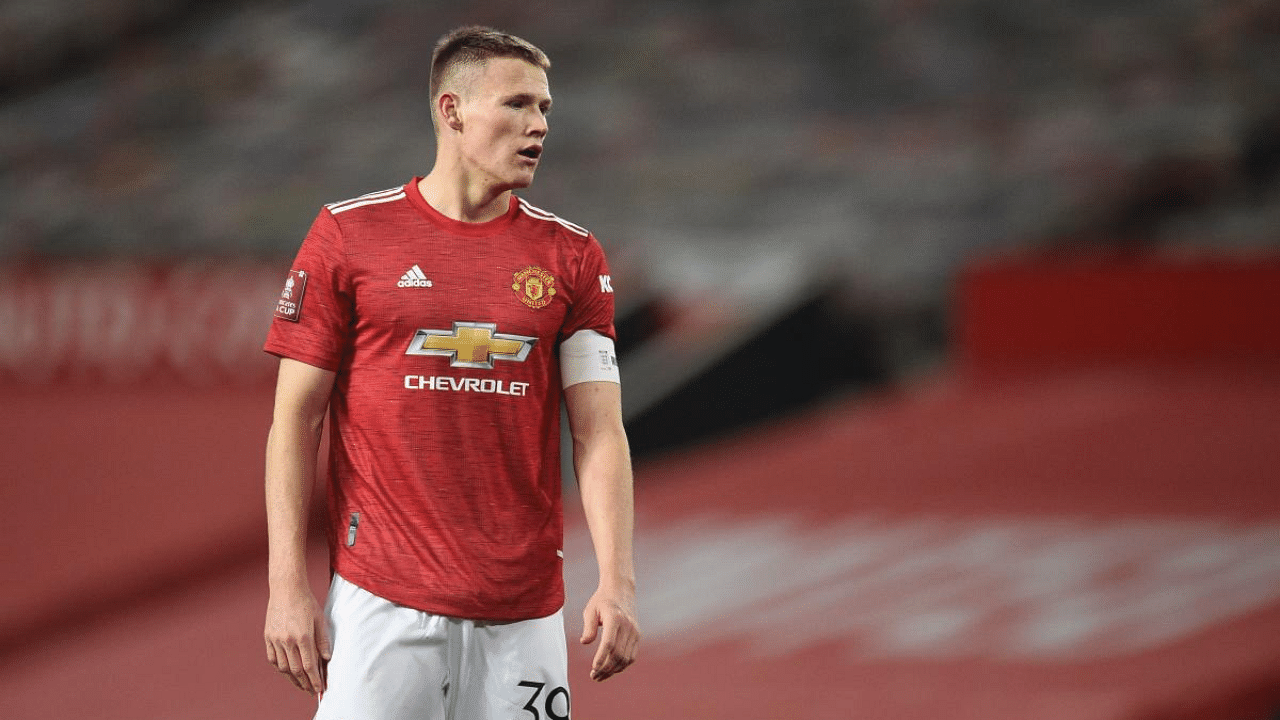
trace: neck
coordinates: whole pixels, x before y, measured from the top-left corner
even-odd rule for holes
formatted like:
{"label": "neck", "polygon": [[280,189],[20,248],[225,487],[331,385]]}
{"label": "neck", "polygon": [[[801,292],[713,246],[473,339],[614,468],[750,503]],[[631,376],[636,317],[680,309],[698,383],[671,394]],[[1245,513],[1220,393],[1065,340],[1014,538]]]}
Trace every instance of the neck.
{"label": "neck", "polygon": [[423,197],[434,209],[447,217],[464,222],[481,223],[496,219],[506,213],[509,208],[511,189],[479,183],[469,183],[460,174],[447,172],[437,163],[436,167],[420,181],[418,187]]}

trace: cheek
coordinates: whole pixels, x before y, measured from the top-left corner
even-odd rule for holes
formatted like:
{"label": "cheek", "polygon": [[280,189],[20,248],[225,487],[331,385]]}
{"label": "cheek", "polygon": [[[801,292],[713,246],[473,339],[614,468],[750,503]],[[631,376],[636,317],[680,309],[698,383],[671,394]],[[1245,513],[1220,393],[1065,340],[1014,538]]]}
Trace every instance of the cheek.
{"label": "cheek", "polygon": [[467,155],[479,162],[492,161],[500,152],[500,144],[497,140],[498,136],[490,133],[473,134],[467,143]]}
{"label": "cheek", "polygon": [[507,131],[502,125],[494,123],[485,125],[472,135],[471,142],[474,149],[480,152],[492,152],[496,150],[496,146],[506,135]]}

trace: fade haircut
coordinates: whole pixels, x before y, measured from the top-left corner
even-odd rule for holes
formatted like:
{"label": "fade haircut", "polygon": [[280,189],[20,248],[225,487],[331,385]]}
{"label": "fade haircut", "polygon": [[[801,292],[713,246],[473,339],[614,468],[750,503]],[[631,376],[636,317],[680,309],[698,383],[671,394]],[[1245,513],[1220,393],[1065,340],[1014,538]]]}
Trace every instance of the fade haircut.
{"label": "fade haircut", "polygon": [[[440,95],[447,79],[462,68],[479,67],[492,58],[513,58],[523,60],[546,71],[552,63],[542,50],[525,40],[507,33],[485,26],[464,26],[456,29],[442,36],[435,46],[432,57],[429,82],[430,94],[433,106]],[[432,116],[433,124],[439,122],[433,109]]]}

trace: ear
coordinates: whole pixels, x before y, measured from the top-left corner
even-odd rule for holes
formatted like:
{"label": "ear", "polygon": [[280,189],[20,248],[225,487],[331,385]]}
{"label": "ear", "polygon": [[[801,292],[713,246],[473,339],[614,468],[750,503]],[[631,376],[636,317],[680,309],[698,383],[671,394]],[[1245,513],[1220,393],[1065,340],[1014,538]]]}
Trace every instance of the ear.
{"label": "ear", "polygon": [[461,131],[463,125],[459,110],[459,99],[455,94],[449,93],[442,93],[438,99],[438,109],[443,125],[447,126],[455,131]]}

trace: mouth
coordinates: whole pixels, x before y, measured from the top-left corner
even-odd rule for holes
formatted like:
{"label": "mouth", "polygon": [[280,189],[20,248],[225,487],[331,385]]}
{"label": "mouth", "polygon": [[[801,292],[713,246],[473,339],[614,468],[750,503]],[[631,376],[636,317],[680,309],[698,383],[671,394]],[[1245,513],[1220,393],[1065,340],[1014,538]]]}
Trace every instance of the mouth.
{"label": "mouth", "polygon": [[517,154],[525,158],[535,161],[539,159],[543,151],[543,147],[540,145],[533,145],[519,150]]}

